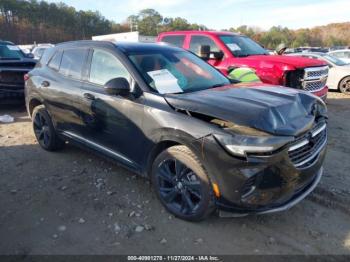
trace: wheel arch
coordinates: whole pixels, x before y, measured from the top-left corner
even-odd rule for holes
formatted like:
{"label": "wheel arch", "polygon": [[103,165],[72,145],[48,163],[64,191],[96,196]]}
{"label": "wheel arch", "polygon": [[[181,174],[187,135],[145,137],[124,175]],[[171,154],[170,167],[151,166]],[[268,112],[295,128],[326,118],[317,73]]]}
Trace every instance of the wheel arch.
{"label": "wheel arch", "polygon": [[168,148],[173,147],[171,146],[181,145],[189,147],[192,151],[195,151],[195,149],[192,142],[196,140],[196,138],[185,132],[178,130],[174,130],[170,129],[165,134],[163,129],[162,135],[156,139],[155,137],[151,140],[153,140],[154,144],[149,153],[146,162],[145,170],[144,171],[144,175],[148,177],[150,175],[153,163],[156,158],[160,153]]}
{"label": "wheel arch", "polygon": [[33,97],[35,98],[31,98],[28,103],[28,113],[31,118],[33,113],[35,107],[40,106],[38,105],[43,105],[43,103],[40,99]]}

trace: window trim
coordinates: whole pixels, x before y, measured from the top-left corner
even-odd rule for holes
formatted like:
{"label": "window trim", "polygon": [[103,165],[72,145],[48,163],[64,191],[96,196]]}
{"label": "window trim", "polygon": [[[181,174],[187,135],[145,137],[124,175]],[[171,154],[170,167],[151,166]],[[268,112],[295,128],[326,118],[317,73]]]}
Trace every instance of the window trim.
{"label": "window trim", "polygon": [[[59,73],[59,71],[61,64],[63,56],[64,50],[59,49],[55,51],[46,64],[48,68],[58,73]],[[51,62],[55,56],[55,55],[59,53],[59,52],[63,53],[61,55],[59,64],[58,69],[52,68],[50,65]]]}

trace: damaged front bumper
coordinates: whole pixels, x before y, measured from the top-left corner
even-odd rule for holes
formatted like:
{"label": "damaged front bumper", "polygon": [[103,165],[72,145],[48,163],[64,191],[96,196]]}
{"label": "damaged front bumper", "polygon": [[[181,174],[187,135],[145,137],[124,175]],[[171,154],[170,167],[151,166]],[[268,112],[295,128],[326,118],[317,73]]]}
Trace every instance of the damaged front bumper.
{"label": "damaged front bumper", "polygon": [[[239,157],[231,154],[212,136],[205,137],[198,146],[199,153],[212,182],[218,186],[220,193],[216,198],[216,205],[220,211],[221,216],[231,217],[244,216],[251,214],[266,214],[286,210],[298,203],[314,190],[321,178],[323,171],[322,166],[326,152],[327,130],[324,126],[322,130],[318,127],[305,134],[306,137],[319,136],[321,140],[318,147],[314,149],[307,161],[295,162],[300,160],[295,158],[295,150],[301,150],[306,138],[303,136],[297,141],[297,146],[294,141],[286,145],[280,149],[270,154],[265,153],[249,155],[245,157]],[[317,142],[316,140],[311,143]]]}
{"label": "damaged front bumper", "polygon": [[[316,175],[315,179],[312,181],[310,185],[309,185],[300,192],[296,193],[290,200],[283,204],[278,206],[268,208],[265,210],[260,210],[252,211],[244,213],[234,213],[235,210],[228,206],[222,206],[222,208],[219,212],[219,216],[222,217],[241,217],[246,216],[250,214],[267,214],[285,211],[291,208],[297,204],[309,195],[316,187],[319,183],[323,174],[323,167],[321,167],[321,168]],[[229,211],[223,211],[225,210],[231,210]]]}

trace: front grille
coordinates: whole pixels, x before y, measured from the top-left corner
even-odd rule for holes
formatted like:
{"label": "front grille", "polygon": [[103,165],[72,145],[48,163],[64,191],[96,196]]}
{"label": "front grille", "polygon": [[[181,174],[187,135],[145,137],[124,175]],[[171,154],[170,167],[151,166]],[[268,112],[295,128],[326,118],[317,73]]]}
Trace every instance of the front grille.
{"label": "front grille", "polygon": [[304,82],[304,89],[307,91],[316,91],[322,89],[326,84],[326,79],[322,79],[324,80],[312,81],[308,81]]}
{"label": "front grille", "polygon": [[323,68],[325,69],[318,69],[310,71],[307,71],[305,77],[309,78],[313,77],[312,78],[318,77],[317,78],[324,76],[327,76],[328,74],[328,68]]}
{"label": "front grille", "polygon": [[315,126],[311,131],[298,138],[292,143],[290,145],[288,153],[291,160],[295,167],[300,168],[305,168],[311,166],[315,161],[317,159],[320,152],[326,144],[327,138],[327,128],[325,123]]}
{"label": "front grille", "polygon": [[0,72],[0,83],[5,83],[20,84],[24,84],[24,72],[10,72],[2,71],[4,72]]}
{"label": "front grille", "polygon": [[314,92],[321,90],[326,84],[327,79],[328,75],[328,70],[329,70],[328,66],[324,66],[320,67],[315,67],[305,68],[304,71],[304,77],[302,81],[302,85],[304,90]]}

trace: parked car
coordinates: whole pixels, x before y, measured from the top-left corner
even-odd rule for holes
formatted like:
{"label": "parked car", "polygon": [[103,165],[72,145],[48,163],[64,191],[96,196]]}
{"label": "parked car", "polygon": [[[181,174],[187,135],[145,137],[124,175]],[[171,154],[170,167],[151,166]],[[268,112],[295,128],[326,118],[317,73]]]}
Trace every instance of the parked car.
{"label": "parked car", "polygon": [[328,54],[333,56],[339,59],[348,64],[350,64],[350,49],[341,49],[343,50],[339,50],[328,52]]}
{"label": "parked car", "polygon": [[322,100],[306,92],[263,84],[231,84],[228,78],[206,62],[191,53],[176,47],[156,44],[134,43],[117,43],[98,41],[79,41],[60,44],[45,52],[35,69],[29,72],[26,84],[26,105],[33,122],[34,133],[41,147],[50,151],[59,149],[68,141],[80,145],[117,161],[129,169],[151,179],[156,193],[164,207],[179,218],[195,221],[203,219],[216,208],[242,215],[253,213],[263,214],[284,210],[294,205],[304,198],[316,187],[322,175],[322,167],[326,151],[327,135],[327,116],[325,104]]}
{"label": "parked car", "polygon": [[350,65],[335,57],[324,53],[297,53],[291,55],[318,59],[322,60],[328,63],[329,69],[330,67],[327,81],[327,85],[329,89],[338,90],[345,94],[350,94]]}
{"label": "parked car", "polygon": [[43,54],[45,50],[54,46],[55,45],[49,44],[43,44],[39,45],[33,48],[32,53],[34,55],[34,59],[39,60]]}
{"label": "parked car", "polygon": [[349,49],[349,46],[333,46],[329,48],[329,51],[332,51],[344,49]]}
{"label": "parked car", "polygon": [[29,71],[34,68],[35,64],[34,60],[26,55],[15,45],[11,42],[5,41],[0,41],[0,104],[10,104],[14,103],[23,102],[24,98],[24,75]]}
{"label": "parked car", "polygon": [[[166,42],[176,46],[184,48],[193,52],[205,59],[212,65],[218,69],[227,76],[232,68],[241,67],[248,67],[254,69],[261,80],[265,83],[285,86],[308,91],[326,100],[327,91],[326,80],[328,69],[326,63],[321,61],[304,58],[274,55],[270,55],[263,47],[246,36],[228,32],[206,31],[179,31],[177,32],[169,32],[161,33],[156,40],[159,42]],[[312,81],[309,75],[319,75],[318,79],[312,77]]]}

